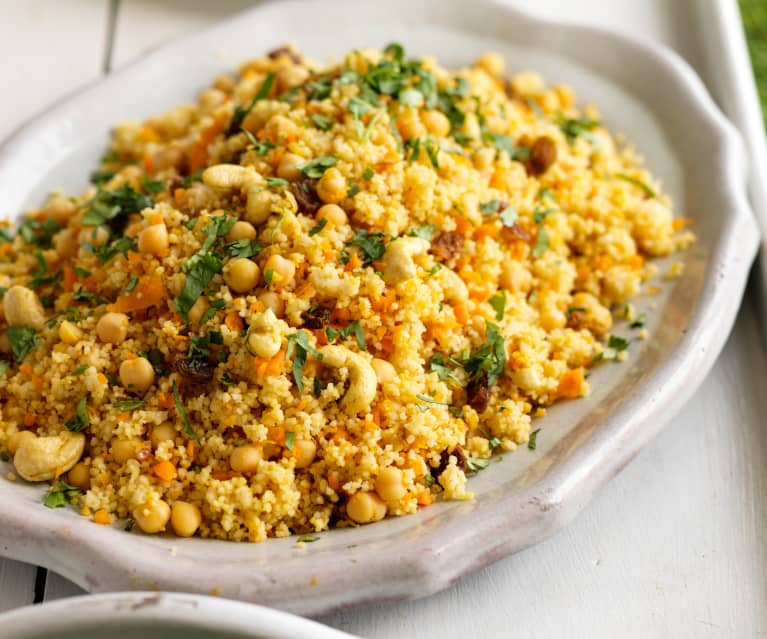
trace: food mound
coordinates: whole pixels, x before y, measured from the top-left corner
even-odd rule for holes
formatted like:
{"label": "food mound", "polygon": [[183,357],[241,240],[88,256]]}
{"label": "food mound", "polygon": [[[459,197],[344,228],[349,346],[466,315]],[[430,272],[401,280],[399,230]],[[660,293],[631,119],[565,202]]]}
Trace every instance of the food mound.
{"label": "food mound", "polygon": [[241,66],[236,76],[222,75],[192,103],[142,122],[119,124],[89,188],[77,198],[55,192],[15,228],[0,227],[0,446],[14,461],[8,477],[52,484],[43,501],[49,508],[69,504],[100,525],[127,519],[126,530],[253,541],[321,531],[413,513],[437,500],[472,499],[466,478],[487,467],[493,453],[535,443],[530,424],[557,400],[587,395],[589,367],[626,356],[630,339],[611,334],[614,310],[627,332],[642,327],[627,303],[658,270],[645,260],[673,253],[693,241],[637,155],[603,128],[595,107],[579,108],[567,86],[546,87],[538,75],[526,71],[506,80],[502,58],[488,53],[469,68],[447,72],[432,59],[408,60],[399,44],[384,49],[352,51],[338,64],[322,68],[287,46]]}

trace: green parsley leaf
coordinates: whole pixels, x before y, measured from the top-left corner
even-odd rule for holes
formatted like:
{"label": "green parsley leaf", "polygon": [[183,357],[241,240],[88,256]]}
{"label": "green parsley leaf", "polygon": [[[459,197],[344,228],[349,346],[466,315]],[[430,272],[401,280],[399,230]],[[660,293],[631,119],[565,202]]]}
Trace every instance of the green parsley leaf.
{"label": "green parsley leaf", "polygon": [[199,445],[200,441],[190,422],[188,415],[180,397],[176,381],[174,379],[172,386],[175,406],[183,424],[183,432],[191,438]]}
{"label": "green parsley leaf", "polygon": [[458,384],[459,380],[451,368],[446,363],[443,355],[439,353],[434,353],[430,359],[429,364],[429,371],[436,373],[440,381],[456,384]]}
{"label": "green parsley leaf", "polygon": [[422,93],[416,89],[412,88],[400,90],[398,96],[398,100],[402,105],[416,107],[420,107],[424,102],[424,97]]}
{"label": "green parsley leaf", "polygon": [[77,403],[76,408],[75,415],[66,422],[65,425],[67,429],[73,432],[81,432],[90,425],[90,416],[87,409],[87,397],[83,396]]}
{"label": "green parsley leaf", "polygon": [[81,489],[71,485],[63,481],[58,481],[50,488],[43,498],[43,504],[49,508],[56,508],[63,507],[70,503],[73,498],[82,493]]}
{"label": "green parsley leaf", "polygon": [[307,177],[311,179],[320,179],[326,170],[336,164],[338,160],[335,156],[322,156],[298,167],[299,170]]}
{"label": "green parsley leaf", "polygon": [[285,434],[285,447],[289,450],[293,450],[295,442],[295,432],[291,431],[287,431]]}
{"label": "green parsley leaf", "polygon": [[71,373],[70,372],[70,376],[78,376],[82,374],[89,368],[90,368],[90,365],[86,364],[84,364],[77,368]]}
{"label": "green parsley leaf", "polygon": [[630,329],[639,329],[644,327],[647,318],[645,313],[641,313],[630,325]]}
{"label": "green parsley leaf", "polygon": [[242,123],[251,112],[258,102],[268,97],[271,91],[275,78],[275,73],[270,71],[259,89],[248,106],[244,108],[238,104],[235,110],[227,132],[227,136],[232,135],[240,129]]}
{"label": "green parsley leaf", "polygon": [[571,119],[560,117],[557,120],[557,124],[563,132],[567,138],[568,142],[572,145],[577,137],[581,136],[589,140],[594,146],[598,142],[590,132],[601,125],[599,121],[585,118],[575,119]]}
{"label": "green parsley leaf", "polygon": [[152,197],[137,192],[130,185],[124,184],[113,191],[99,190],[94,198],[85,203],[86,208],[82,218],[82,225],[87,226],[98,226],[116,218],[124,218],[132,214],[154,206],[154,201]]}
{"label": "green parsley leaf", "polygon": [[536,450],[537,442],[537,436],[541,429],[539,428],[530,433],[527,446],[531,450]]}
{"label": "green parsley leaf", "polygon": [[286,356],[289,359],[293,358],[292,370],[296,386],[299,391],[303,391],[303,367],[305,363],[307,355],[311,355],[317,359],[322,360],[323,357],[321,353],[311,346],[308,335],[305,331],[301,330],[288,336],[288,344]]}
{"label": "green parsley leaf", "polygon": [[386,246],[385,241],[389,236],[379,231],[370,232],[365,230],[355,228],[355,236],[346,245],[358,247],[362,253],[363,259],[363,264],[367,266],[372,262],[381,258],[386,250]]}
{"label": "green parsley leaf", "polygon": [[[416,394],[416,398],[426,403],[444,406],[448,408],[448,412],[453,416],[457,418],[462,418],[462,412],[461,408],[452,405],[446,402],[442,402],[428,396],[420,394]],[[423,407],[424,410],[427,410],[427,407]]]}
{"label": "green parsley leaf", "polygon": [[146,405],[146,401],[142,399],[129,399],[125,400],[119,401],[114,404],[115,408],[116,408],[122,412],[129,412],[137,409],[142,407]]}
{"label": "green parsley leaf", "polygon": [[551,208],[547,209],[534,209],[533,216],[535,223],[540,225],[549,215],[559,210],[555,208]]}
{"label": "green parsley leaf", "polygon": [[323,217],[318,222],[307,234],[311,237],[317,234],[323,230],[329,221]]}
{"label": "green parsley leaf", "polygon": [[260,141],[251,133],[242,127],[241,131],[245,134],[250,146],[252,146],[256,153],[260,156],[265,156],[268,151],[276,147],[275,144],[267,140]]}
{"label": "green parsley leaf", "polygon": [[289,184],[288,180],[282,178],[272,177],[266,177],[266,183],[268,188],[279,188],[288,186]]}
{"label": "green parsley leaf", "polygon": [[657,196],[656,192],[651,188],[644,182],[638,179],[622,173],[619,173],[614,176],[619,179],[630,183],[636,186],[641,189],[648,198],[655,199]]}
{"label": "green parsley leaf", "polygon": [[427,470],[424,476],[423,480],[426,487],[430,487],[435,484],[435,480],[434,478],[429,470]]}
{"label": "green parsley leaf", "polygon": [[542,202],[548,198],[556,201],[556,196],[551,188],[545,187],[540,190],[536,196],[538,200]]}
{"label": "green parsley leaf", "polygon": [[231,257],[246,258],[250,258],[258,256],[262,251],[264,247],[258,241],[245,238],[241,238],[225,245],[225,250],[229,253]]}
{"label": "green parsley leaf", "polygon": [[489,215],[498,213],[501,205],[501,201],[497,199],[494,199],[487,202],[480,204],[479,208],[481,213],[485,215]]}
{"label": "green parsley leaf", "polygon": [[538,230],[538,234],[536,240],[532,253],[534,257],[539,258],[548,250],[549,246],[549,239],[548,235],[544,226],[540,226]]}
{"label": "green parsley leaf", "polygon": [[200,169],[200,170],[188,176],[185,176],[181,181],[181,186],[186,189],[192,186],[196,182],[202,182],[202,175],[205,169]]}
{"label": "green parsley leaf", "polygon": [[428,157],[433,167],[438,170],[440,168],[439,159],[439,149],[430,138],[427,138],[424,143],[424,146]]}
{"label": "green parsley leaf", "polygon": [[136,523],[134,519],[130,518],[128,519],[127,519],[125,524],[124,529],[127,532],[131,532],[134,528]]}
{"label": "green parsley leaf", "polygon": [[271,269],[266,269],[266,270],[264,274],[264,280],[267,287],[271,286],[274,274],[274,270],[270,268]]}
{"label": "green parsley leaf", "polygon": [[34,219],[30,219],[24,222],[19,226],[17,234],[21,236],[26,243],[35,245],[43,249],[51,248],[53,235],[62,229],[60,225],[52,219],[48,218],[42,222]]}
{"label": "green parsley leaf", "polygon": [[90,173],[89,180],[91,183],[97,186],[102,186],[112,178],[117,172],[113,170],[95,170]]}
{"label": "green parsley leaf", "polygon": [[481,346],[463,362],[464,369],[475,379],[485,375],[490,386],[494,385],[505,369],[507,358],[506,359],[505,343],[497,325],[486,320],[486,343]]}
{"label": "green parsley leaf", "polygon": [[314,535],[310,535],[306,534],[308,535],[302,535],[298,538],[298,542],[306,543],[310,543],[318,541],[320,537]]}
{"label": "green parsley leaf", "polygon": [[607,347],[600,353],[591,360],[590,365],[606,360],[612,360],[616,359],[619,353],[628,349],[630,342],[623,338],[617,336],[611,335],[608,340]]}
{"label": "green parsley leaf", "polygon": [[466,468],[469,473],[474,474],[488,467],[491,460],[474,457],[466,456]]}
{"label": "green parsley leaf", "polygon": [[413,228],[408,234],[409,236],[414,237],[430,240],[433,238],[435,231],[435,226],[432,224],[426,224],[421,226]]}
{"label": "green parsley leaf", "polygon": [[489,298],[488,302],[495,311],[497,321],[502,321],[504,317],[506,302],[506,294],[505,290],[503,290],[490,298]]}
{"label": "green parsley leaf", "polygon": [[72,295],[72,301],[80,301],[91,302],[97,305],[104,304],[109,301],[95,293],[88,291],[82,287],[79,287]]}
{"label": "green parsley leaf", "polygon": [[131,237],[124,236],[113,240],[109,243],[98,247],[94,247],[88,244],[89,250],[95,254],[102,265],[107,263],[119,253],[126,257],[129,251],[138,251],[137,243],[135,239]]}
{"label": "green parsley leaf", "polygon": [[132,275],[130,279],[128,284],[126,285],[125,290],[128,294],[129,293],[134,290],[137,285],[139,281],[138,277],[136,275]]}
{"label": "green parsley leaf", "polygon": [[525,159],[530,156],[531,151],[529,148],[517,146],[508,135],[500,134],[493,134],[485,131],[481,134],[484,140],[493,144],[498,150],[506,152],[512,160]]}
{"label": "green parsley leaf", "polygon": [[179,296],[174,299],[174,306],[188,325],[189,321],[188,313],[201,294],[207,287],[215,275],[222,270],[222,260],[213,254],[198,254],[183,266],[186,273],[186,278],[184,288]]}
{"label": "green parsley leaf", "polygon": [[17,364],[21,364],[30,352],[39,346],[43,340],[38,337],[34,328],[27,326],[19,326],[13,325],[8,328],[6,333],[11,346],[12,353]]}
{"label": "green parsley leaf", "polygon": [[325,116],[318,114],[313,114],[310,119],[320,130],[324,131],[328,131],[332,126],[334,121],[332,117]]}
{"label": "green parsley leaf", "polygon": [[347,193],[347,198],[352,198],[360,191],[360,187],[358,184],[354,183],[349,186]]}
{"label": "green parsley leaf", "polygon": [[363,173],[363,179],[367,181],[371,180],[374,177],[375,173],[373,169],[369,167],[366,167]]}
{"label": "green parsley leaf", "polygon": [[10,367],[10,362],[9,362],[5,360],[0,360],[0,376],[4,375]]}
{"label": "green parsley leaf", "polygon": [[518,213],[514,206],[509,205],[501,212],[499,218],[504,226],[511,228],[517,222],[518,218]]}
{"label": "green parsley leaf", "polygon": [[145,174],[142,179],[142,183],[144,190],[150,193],[159,193],[165,191],[165,185],[162,181],[149,179]]}

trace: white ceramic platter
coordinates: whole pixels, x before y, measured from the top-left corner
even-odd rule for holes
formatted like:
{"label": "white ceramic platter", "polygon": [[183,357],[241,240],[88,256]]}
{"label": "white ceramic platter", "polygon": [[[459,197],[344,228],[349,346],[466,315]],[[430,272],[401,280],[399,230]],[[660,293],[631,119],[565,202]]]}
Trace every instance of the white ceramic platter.
{"label": "white ceramic platter", "polygon": [[265,607],[198,595],[149,592],[113,593],[72,598],[42,605],[28,606],[0,615],[0,624],[3,639],[103,639],[107,637],[125,639],[355,639],[350,635],[296,616]]}
{"label": "white ceramic platter", "polygon": [[658,296],[640,298],[638,306],[648,309],[651,340],[632,345],[628,364],[599,366],[592,377],[592,396],[555,406],[541,422],[537,451],[521,450],[495,462],[471,481],[474,502],[436,504],[414,515],[359,528],[333,531],[301,549],[289,538],[254,545],[125,533],[119,526],[107,529],[64,509],[52,511],[40,505],[41,487],[0,481],[0,551],[11,557],[48,566],[90,591],[145,588],[194,591],[259,602],[306,614],[318,614],[353,605],[429,594],[490,562],[540,540],[569,522],[609,478],[616,474],[671,417],[704,379],[731,329],[757,245],[758,232],[745,198],[743,151],[737,134],[722,116],[691,69],[670,51],[645,41],[629,39],[599,29],[541,21],[496,4],[447,0],[428,2],[396,0],[373,4],[327,0],[317,5],[291,1],[268,4],[159,49],[38,116],[0,148],[0,211],[15,212],[41,201],[46,191],[57,186],[77,192],[106,145],[109,126],[120,119],[145,117],[192,98],[217,74],[289,40],[315,58],[337,58],[348,48],[402,42],[410,53],[435,55],[448,66],[464,66],[488,49],[504,54],[512,71],[531,68],[542,72],[550,82],[568,82],[581,98],[600,104],[607,125],[634,140],[654,173],[662,177],[681,214],[693,218],[698,241],[685,255],[686,271]]}

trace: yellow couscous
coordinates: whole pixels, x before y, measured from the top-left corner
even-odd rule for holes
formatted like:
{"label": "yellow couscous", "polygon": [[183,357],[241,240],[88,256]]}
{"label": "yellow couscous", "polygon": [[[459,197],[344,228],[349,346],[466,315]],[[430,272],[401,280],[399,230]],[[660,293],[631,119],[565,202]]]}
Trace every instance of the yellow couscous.
{"label": "yellow couscous", "polygon": [[44,501],[51,508],[69,503],[100,525],[127,519],[126,529],[251,541],[326,530],[415,512],[437,500],[471,499],[466,477],[483,469],[494,451],[511,451],[531,440],[531,421],[557,400],[588,394],[587,371],[598,362],[624,358],[630,339],[613,334],[613,311],[634,309],[626,305],[653,272],[646,259],[677,252],[694,239],[636,153],[605,130],[595,106],[579,107],[567,86],[547,87],[535,72],[506,77],[502,58],[488,53],[469,68],[448,72],[431,59],[409,60],[397,44],[383,50],[352,51],[340,63],[323,68],[287,47],[242,65],[237,75],[219,77],[195,101],[140,123],[120,123],[89,189],[77,198],[55,192],[16,229],[0,228],[0,445],[23,480],[52,483]]}

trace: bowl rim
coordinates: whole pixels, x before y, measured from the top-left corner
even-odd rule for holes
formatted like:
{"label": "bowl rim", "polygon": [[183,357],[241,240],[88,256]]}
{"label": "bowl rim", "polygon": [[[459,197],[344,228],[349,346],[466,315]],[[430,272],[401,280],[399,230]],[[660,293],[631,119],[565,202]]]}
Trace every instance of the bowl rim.
{"label": "bowl rim", "polygon": [[[653,66],[663,81],[677,83],[693,115],[704,122],[721,167],[721,189],[731,206],[720,237],[713,247],[697,308],[683,336],[654,373],[652,389],[645,383],[600,425],[598,434],[536,483],[503,498],[492,510],[478,506],[473,513],[483,519],[481,532],[471,521],[452,523],[432,531],[428,540],[420,539],[395,555],[383,551],[354,566],[346,564],[332,580],[321,580],[307,589],[307,569],[290,566],[261,566],[258,574],[245,564],[229,562],[200,575],[200,564],[185,557],[175,557],[172,571],[161,567],[166,551],[133,538],[107,550],[100,547],[98,526],[79,537],[63,534],[37,504],[17,503],[10,507],[0,501],[0,518],[6,523],[0,530],[3,555],[48,566],[90,591],[102,591],[135,583],[136,575],[170,589],[208,591],[220,585],[222,572],[239,583],[235,596],[304,614],[318,614],[370,603],[425,596],[449,586],[463,576],[516,551],[540,541],[567,524],[608,480],[620,471],[685,403],[710,371],[732,328],[758,243],[758,229],[745,194],[745,153],[738,133],[724,117],[691,67],[674,52],[651,40],[599,27],[538,17],[493,0],[483,0],[471,5],[500,18],[550,30],[568,38],[595,40]],[[302,0],[272,0],[155,48],[107,76],[81,89],[27,122],[0,147],[0,174],[7,170],[16,152],[35,137],[45,118],[106,92],[111,82],[242,19],[251,19],[267,9],[307,6]],[[462,0],[438,0],[427,3],[442,12],[466,9]],[[386,4],[392,11],[409,6],[409,0],[391,0]],[[285,599],[284,591],[294,588],[308,595]],[[91,557],[82,565],[69,557]],[[344,5],[343,0],[329,0],[325,4]]]}

